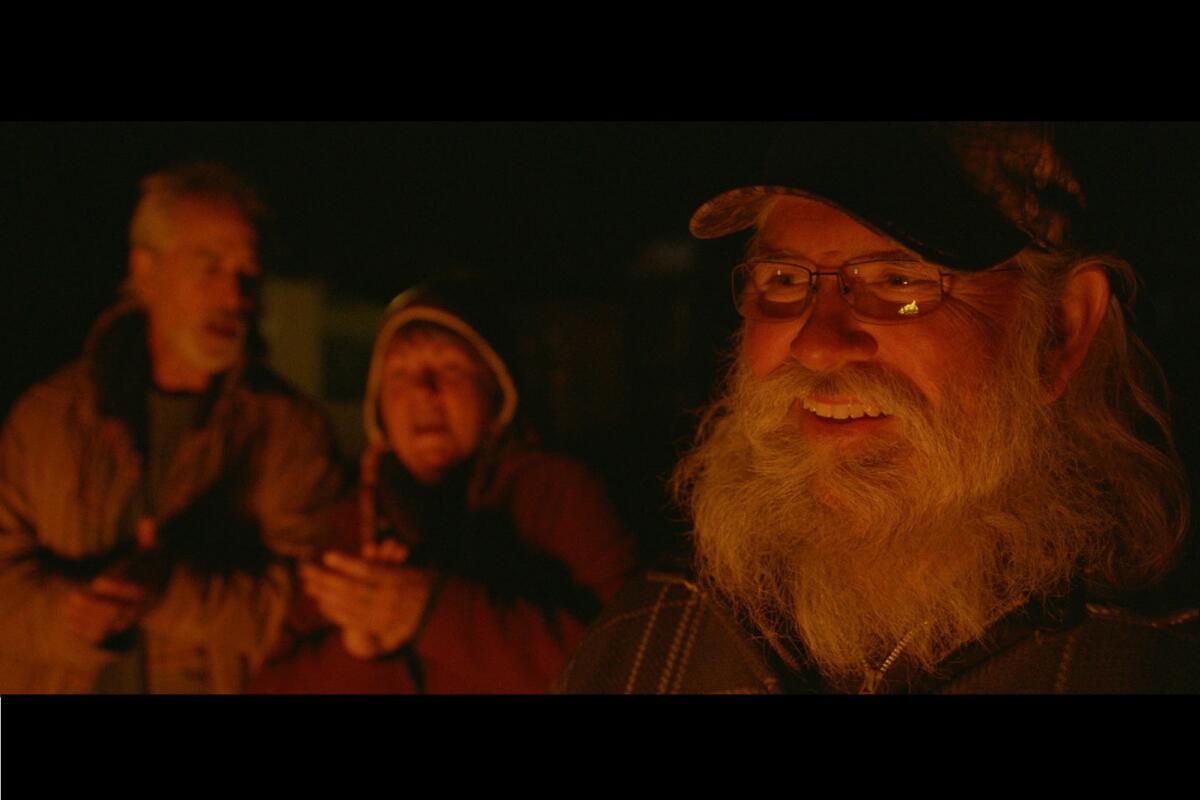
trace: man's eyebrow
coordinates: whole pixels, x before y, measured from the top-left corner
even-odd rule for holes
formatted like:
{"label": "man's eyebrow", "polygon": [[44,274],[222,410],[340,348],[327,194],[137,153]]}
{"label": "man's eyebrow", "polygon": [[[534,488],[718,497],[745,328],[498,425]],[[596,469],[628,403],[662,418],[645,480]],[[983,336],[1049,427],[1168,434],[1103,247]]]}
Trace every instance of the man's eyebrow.
{"label": "man's eyebrow", "polygon": [[[221,261],[223,257],[222,253],[216,250],[203,245],[199,245],[193,249],[193,253],[199,258],[207,262],[212,262]],[[242,260],[242,265],[250,267],[251,271],[249,274],[253,277],[260,276],[263,270],[261,263],[256,253],[248,259]]]}
{"label": "man's eyebrow", "polygon": [[871,252],[851,259],[848,263],[871,261],[894,260],[919,260],[917,256],[910,252],[902,249],[891,249],[893,250],[877,251]]}
{"label": "man's eyebrow", "polygon": [[[891,250],[873,251],[856,256],[842,263],[852,264],[875,261],[902,260],[904,261],[921,260],[909,251],[901,249],[889,249]],[[783,259],[790,257],[799,257],[807,261],[811,258],[786,250],[778,250],[762,249],[762,243],[756,238],[749,243],[746,252],[746,258],[768,258],[775,257]]]}

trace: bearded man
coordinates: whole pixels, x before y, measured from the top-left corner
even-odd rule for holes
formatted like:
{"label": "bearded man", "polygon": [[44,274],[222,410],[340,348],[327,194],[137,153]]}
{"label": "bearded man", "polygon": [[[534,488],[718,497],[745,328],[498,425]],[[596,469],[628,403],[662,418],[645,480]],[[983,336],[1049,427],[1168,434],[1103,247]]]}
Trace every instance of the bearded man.
{"label": "bearded man", "polygon": [[1188,522],[1185,481],[1163,412],[1147,379],[1154,364],[1125,324],[1135,279],[1132,267],[1112,254],[1087,248],[1084,192],[1044,125],[953,124],[792,127],[776,147],[765,182],[718,195],[693,214],[691,231],[703,239],[755,228],[745,260],[733,270],[733,301],[744,320],[723,395],[704,414],[696,444],[676,468],[671,488],[694,525],[695,577],[654,572],[627,588],[591,631],[559,682],[565,691],[686,692],[1028,692],[1195,691],[1200,686],[1195,609],[1149,619],[1113,602],[1122,591],[1154,583],[1171,567]]}

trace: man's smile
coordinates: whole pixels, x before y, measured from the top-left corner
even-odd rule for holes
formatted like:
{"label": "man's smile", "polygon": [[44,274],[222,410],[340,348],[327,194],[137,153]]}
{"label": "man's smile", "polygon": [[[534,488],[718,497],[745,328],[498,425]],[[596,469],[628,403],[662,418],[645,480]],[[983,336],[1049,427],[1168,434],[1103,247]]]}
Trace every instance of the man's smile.
{"label": "man's smile", "polygon": [[831,397],[814,395],[800,398],[800,403],[802,408],[823,419],[841,420],[866,418],[876,418],[890,416],[890,412],[879,403],[852,397]]}
{"label": "man's smile", "polygon": [[895,419],[875,403],[856,398],[846,397],[835,398],[801,396],[792,401],[789,412],[789,418],[800,434],[812,442],[822,441],[837,442],[848,445],[861,439],[875,441],[877,437],[895,426]]}

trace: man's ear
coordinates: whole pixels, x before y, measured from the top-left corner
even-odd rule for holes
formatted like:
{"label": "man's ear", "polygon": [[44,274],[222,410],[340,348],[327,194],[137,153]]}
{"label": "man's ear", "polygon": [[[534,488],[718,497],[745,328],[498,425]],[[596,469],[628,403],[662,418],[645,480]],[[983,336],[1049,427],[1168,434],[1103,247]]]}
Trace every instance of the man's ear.
{"label": "man's ear", "polygon": [[1108,310],[1111,297],[1111,289],[1106,272],[1100,265],[1083,265],[1075,270],[1066,283],[1059,305],[1059,337],[1057,347],[1050,353],[1047,370],[1047,402],[1052,402],[1062,395],[1070,379],[1083,361],[1095,335]]}
{"label": "man's ear", "polygon": [[145,297],[150,284],[150,278],[156,268],[156,261],[154,253],[145,247],[136,246],[131,248],[128,261],[129,267],[129,283],[139,297]]}

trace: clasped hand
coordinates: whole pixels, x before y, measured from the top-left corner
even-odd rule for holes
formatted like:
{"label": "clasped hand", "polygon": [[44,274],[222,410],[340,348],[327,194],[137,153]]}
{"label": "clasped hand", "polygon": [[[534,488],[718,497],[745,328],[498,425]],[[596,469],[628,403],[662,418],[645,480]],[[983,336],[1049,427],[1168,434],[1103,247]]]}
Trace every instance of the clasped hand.
{"label": "clasped hand", "polygon": [[378,545],[369,543],[363,547],[361,558],[334,551],[325,552],[321,564],[303,564],[299,570],[305,592],[312,597],[323,615],[342,628],[343,641],[349,653],[361,658],[371,658],[397,649],[414,636],[431,592],[432,576],[428,571],[406,566],[407,550],[401,545],[388,541]]}
{"label": "clasped hand", "polygon": [[[90,644],[99,644],[110,637],[127,631],[149,608],[152,593],[142,584],[129,578],[126,574],[127,562],[121,562],[90,581],[87,585],[73,590],[67,596],[64,608],[65,620],[69,629]],[[155,521],[144,517],[137,523],[136,534],[138,551],[148,552],[156,546],[157,531]]]}
{"label": "clasped hand", "polygon": [[123,632],[131,627],[143,613],[146,590],[140,585],[108,575],[100,575],[90,582],[87,587],[74,590],[67,597],[65,611],[67,625],[76,634],[90,644],[97,644],[112,636]]}

